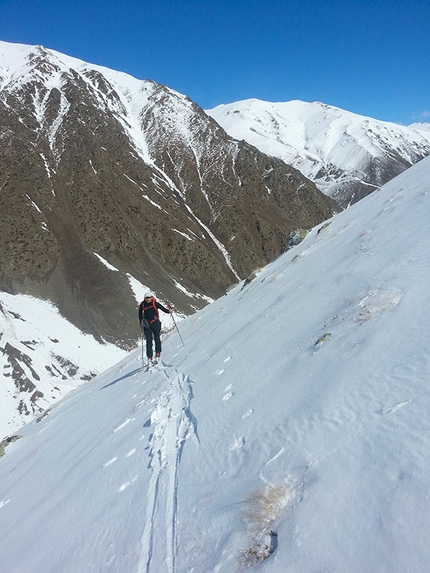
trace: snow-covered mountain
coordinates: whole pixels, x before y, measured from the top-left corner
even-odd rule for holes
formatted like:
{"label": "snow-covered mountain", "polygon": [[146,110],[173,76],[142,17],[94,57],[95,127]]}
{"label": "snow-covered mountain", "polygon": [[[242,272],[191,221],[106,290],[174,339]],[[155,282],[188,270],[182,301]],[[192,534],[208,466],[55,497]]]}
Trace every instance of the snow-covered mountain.
{"label": "snow-covered mountain", "polygon": [[376,192],[311,231],[302,242],[257,273],[253,281],[239,284],[232,291],[179,324],[184,346],[175,332],[164,343],[164,367],[149,373],[142,370],[140,349],[133,351],[123,361],[59,401],[42,420],[32,422],[3,444],[5,455],[0,461],[0,570],[9,573],[64,573],[74,571],[117,573],[211,572],[236,573],[258,562],[255,571],[279,573],[326,571],[333,573],[423,573],[430,570],[428,479],[430,468],[429,417],[430,275],[430,161],[427,157]]}
{"label": "snow-covered mountain", "polygon": [[430,124],[420,123],[407,127],[362,116],[318,102],[291,101],[282,103],[274,103],[253,99],[217,106],[208,112],[231,136],[249,142],[265,153],[279,158],[298,169],[307,177],[314,181],[319,189],[336,200],[345,207],[369,194],[413,164],[430,154]]}
{"label": "snow-covered mountain", "polygon": [[231,138],[193,102],[169,88],[77,60],[45,48],[1,43],[0,48],[1,189],[0,207],[4,215],[0,245],[1,258],[0,289],[52,299],[64,315],[83,331],[130,343],[135,337],[135,322],[127,318],[134,299],[127,272],[188,313],[205,304],[201,296],[219,297],[227,287],[285,250],[290,232],[300,227],[307,228],[330,216],[336,207],[296,170]]}
{"label": "snow-covered mountain", "polygon": [[[87,63],[45,48],[0,42],[0,209],[2,216],[0,239],[0,349],[5,372],[15,372],[0,385],[1,416],[8,412],[7,423],[19,424],[23,415],[38,415],[55,396],[62,395],[61,385],[75,384],[89,375],[81,359],[79,369],[59,367],[50,338],[61,340],[61,359],[76,364],[76,349],[65,348],[66,336],[34,321],[40,305],[49,303],[53,313],[58,312],[68,321],[64,332],[74,326],[84,333],[80,346],[91,346],[87,339],[94,337],[94,359],[89,371],[98,371],[110,362],[98,361],[112,343],[129,350],[138,342],[137,302],[146,290],[153,290],[160,300],[173,303],[179,314],[190,314],[224,293],[226,289],[287,249],[290,233],[299,228],[309,228],[332,215],[337,206],[293,168],[227,136],[223,129],[185,96],[151,81],[140,81],[125,74]],[[9,295],[26,295],[26,314],[21,313],[22,299]],[[15,400],[17,412],[10,416],[10,400]],[[52,384],[61,389],[51,391]]]}

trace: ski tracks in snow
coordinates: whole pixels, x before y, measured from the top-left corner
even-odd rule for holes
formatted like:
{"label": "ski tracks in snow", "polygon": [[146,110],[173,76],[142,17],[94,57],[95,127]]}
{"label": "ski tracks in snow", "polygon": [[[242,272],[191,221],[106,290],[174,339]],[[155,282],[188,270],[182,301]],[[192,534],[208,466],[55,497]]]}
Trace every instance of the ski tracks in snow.
{"label": "ski tracks in snow", "polygon": [[146,518],[145,525],[141,540],[141,553],[137,573],[161,573],[160,564],[164,563],[165,571],[172,573],[176,571],[176,559],[177,537],[176,525],[177,519],[178,471],[183,448],[187,437],[194,436],[198,443],[196,422],[190,410],[190,404],[193,397],[191,383],[188,376],[169,368],[162,368],[161,373],[168,379],[168,388],[159,395],[150,418],[152,433],[149,439],[149,463],[152,473],[145,500]]}

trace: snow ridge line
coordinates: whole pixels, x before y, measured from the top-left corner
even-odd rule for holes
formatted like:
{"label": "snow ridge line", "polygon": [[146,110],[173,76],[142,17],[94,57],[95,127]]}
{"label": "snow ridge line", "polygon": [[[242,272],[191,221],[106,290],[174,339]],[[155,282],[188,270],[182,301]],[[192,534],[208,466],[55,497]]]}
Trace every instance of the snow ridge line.
{"label": "snow ridge line", "polygon": [[186,439],[192,434],[199,444],[196,422],[190,410],[190,404],[193,396],[189,377],[174,370],[174,374],[170,375],[167,368],[162,367],[160,371],[168,380],[168,389],[161,393],[151,414],[150,424],[153,431],[149,439],[150,453],[149,465],[153,471],[146,497],[146,521],[141,540],[142,549],[137,569],[137,573],[150,573],[152,560],[156,563],[165,562],[167,573],[176,573],[177,535],[176,527],[177,521],[178,473],[182,452]]}

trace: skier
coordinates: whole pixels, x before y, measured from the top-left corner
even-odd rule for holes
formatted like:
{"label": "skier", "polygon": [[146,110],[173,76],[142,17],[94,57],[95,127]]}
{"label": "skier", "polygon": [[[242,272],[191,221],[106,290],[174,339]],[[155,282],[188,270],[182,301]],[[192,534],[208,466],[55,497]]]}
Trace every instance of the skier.
{"label": "skier", "polygon": [[161,338],[160,340],[161,325],[158,309],[170,314],[174,311],[170,308],[168,309],[159,303],[151,293],[146,293],[144,299],[139,306],[139,323],[146,339],[146,347],[148,363],[152,365],[153,355],[153,337],[155,342],[156,359],[155,362],[159,362],[161,351]]}

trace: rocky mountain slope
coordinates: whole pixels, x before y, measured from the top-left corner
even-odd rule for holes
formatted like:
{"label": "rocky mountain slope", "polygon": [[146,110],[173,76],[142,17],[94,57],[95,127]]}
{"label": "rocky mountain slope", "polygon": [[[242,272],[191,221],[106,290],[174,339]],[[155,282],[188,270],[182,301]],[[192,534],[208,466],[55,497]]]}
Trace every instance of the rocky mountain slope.
{"label": "rocky mountain slope", "polygon": [[[188,315],[287,249],[290,233],[299,228],[309,228],[331,216],[339,208],[297,170],[243,142],[234,141],[210,116],[185,96],[151,81],[140,81],[122,73],[92,65],[46,49],[0,42],[0,210],[3,216],[0,237],[0,296],[0,325],[0,356],[4,377],[0,395],[4,412],[6,394],[15,405],[19,415],[37,415],[62,393],[66,383],[75,385],[108,364],[106,353],[93,351],[94,364],[75,369],[79,358],[68,352],[65,332],[46,331],[46,325],[34,323],[38,300],[48,301],[66,320],[100,344],[116,344],[127,350],[138,340],[137,299],[149,288],[164,302],[171,302],[180,313]],[[28,295],[23,313],[21,299],[14,301],[9,295]],[[93,345],[83,336],[82,345]]]}
{"label": "rocky mountain slope", "polygon": [[93,66],[47,49],[0,43],[0,170],[0,208],[4,218],[0,240],[0,289],[48,298],[57,304],[60,312],[82,330],[126,345],[136,338],[135,301],[128,275],[135,277],[186,313],[204,304],[200,296],[218,297],[230,285],[286,250],[290,232],[300,227],[308,228],[329,217],[338,207],[318,191],[314,185],[294,169],[246,144],[233,140],[193,102],[170,89],[150,81],[140,81],[118,72]]}
{"label": "rocky mountain slope", "polygon": [[408,127],[369,118],[317,102],[309,103],[298,101],[274,103],[251,99],[217,107],[207,112],[233,137],[249,142],[265,153],[279,158],[298,169],[315,183],[321,191],[334,198],[344,207],[361,199],[430,153],[430,124],[414,124]]}

